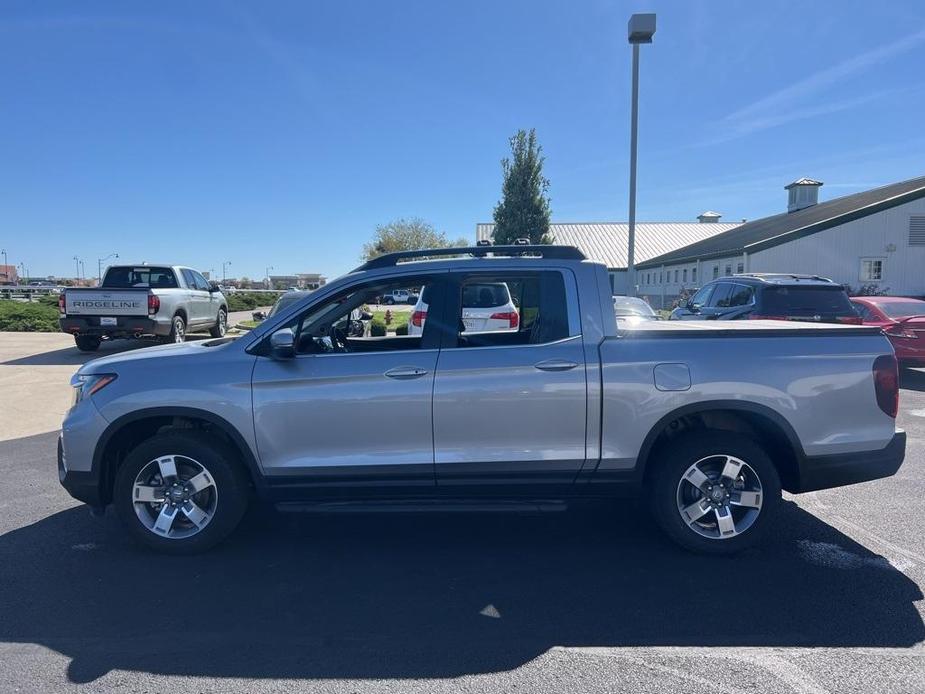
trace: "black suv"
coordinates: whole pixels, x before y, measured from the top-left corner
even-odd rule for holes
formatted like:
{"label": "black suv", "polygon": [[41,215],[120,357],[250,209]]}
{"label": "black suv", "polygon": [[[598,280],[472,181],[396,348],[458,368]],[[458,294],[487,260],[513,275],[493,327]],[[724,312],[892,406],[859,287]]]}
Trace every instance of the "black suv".
{"label": "black suv", "polygon": [[697,291],[690,300],[672,311],[669,319],[676,320],[698,319],[702,320],[767,319],[859,324],[861,320],[842,286],[828,279],[810,275],[778,274],[753,274],[734,275],[713,280]]}

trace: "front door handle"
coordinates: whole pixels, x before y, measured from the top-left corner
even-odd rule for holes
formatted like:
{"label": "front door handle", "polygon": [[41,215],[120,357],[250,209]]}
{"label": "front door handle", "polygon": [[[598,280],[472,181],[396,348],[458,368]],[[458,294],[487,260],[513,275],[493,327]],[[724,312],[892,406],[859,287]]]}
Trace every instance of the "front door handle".
{"label": "front door handle", "polygon": [[534,365],[537,369],[545,371],[564,371],[572,369],[578,366],[577,362],[559,359],[550,359],[538,363]]}
{"label": "front door handle", "polygon": [[384,373],[384,376],[394,379],[403,380],[418,378],[427,374],[427,370],[419,367],[396,367]]}

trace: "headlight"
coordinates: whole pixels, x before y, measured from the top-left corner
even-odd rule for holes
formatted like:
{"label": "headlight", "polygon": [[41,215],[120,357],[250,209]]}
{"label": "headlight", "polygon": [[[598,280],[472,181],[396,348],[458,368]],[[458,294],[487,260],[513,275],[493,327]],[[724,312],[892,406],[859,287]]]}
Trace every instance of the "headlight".
{"label": "headlight", "polygon": [[70,384],[74,390],[74,397],[73,404],[75,405],[82,400],[97,392],[116,379],[116,374],[81,374],[77,373],[71,379]]}

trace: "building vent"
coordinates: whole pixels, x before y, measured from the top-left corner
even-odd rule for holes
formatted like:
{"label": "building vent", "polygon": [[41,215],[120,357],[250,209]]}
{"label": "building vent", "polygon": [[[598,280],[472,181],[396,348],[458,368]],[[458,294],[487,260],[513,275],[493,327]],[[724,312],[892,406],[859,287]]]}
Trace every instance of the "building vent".
{"label": "building vent", "polygon": [[818,204],[818,190],[823,184],[822,182],[807,178],[800,178],[784,187],[788,192],[788,212],[792,212]]}
{"label": "building vent", "polygon": [[910,217],[909,234],[909,246],[925,246],[925,216],[921,215]]}
{"label": "building vent", "polygon": [[719,213],[712,211],[706,211],[699,215],[697,218],[700,223],[718,223],[722,215]]}

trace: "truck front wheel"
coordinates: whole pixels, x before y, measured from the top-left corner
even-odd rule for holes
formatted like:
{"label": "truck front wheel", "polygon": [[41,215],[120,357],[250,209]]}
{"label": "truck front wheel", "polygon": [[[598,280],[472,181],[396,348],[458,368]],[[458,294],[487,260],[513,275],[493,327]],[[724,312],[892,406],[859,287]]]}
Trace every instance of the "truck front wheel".
{"label": "truck front wheel", "polygon": [[210,329],[210,336],[214,338],[220,338],[224,336],[227,330],[227,313],[225,309],[221,308],[218,313],[215,326]]}
{"label": "truck front wheel", "polygon": [[235,453],[222,441],[201,432],[185,431],[167,431],[144,441],[131,450],[117,470],[113,490],[113,500],[118,516],[129,532],[138,542],[158,551],[175,554],[191,554],[207,550],[225,539],[238,525],[246,510],[250,496],[249,479]]}
{"label": "truck front wheel", "polygon": [[75,343],[78,349],[83,352],[92,352],[97,350],[101,343],[101,339],[99,336],[89,335],[74,335]]}
{"label": "truck front wheel", "polygon": [[777,470],[765,451],[750,438],[728,431],[706,431],[687,434],[660,448],[650,464],[655,466],[649,489],[652,510],[657,522],[670,538],[688,550],[710,554],[732,554],[755,544],[772,521],[781,501],[781,487]]}

